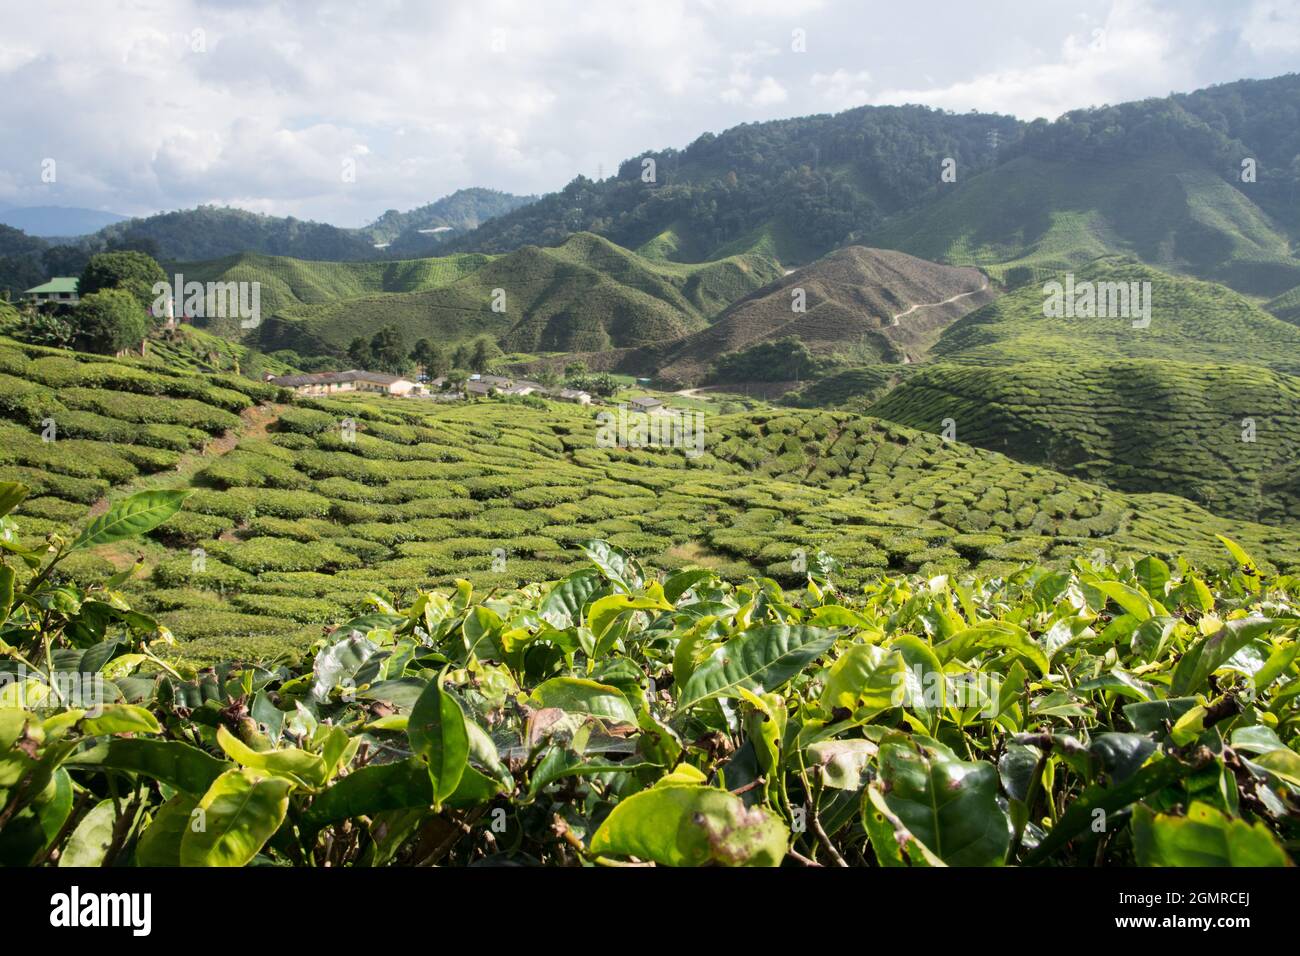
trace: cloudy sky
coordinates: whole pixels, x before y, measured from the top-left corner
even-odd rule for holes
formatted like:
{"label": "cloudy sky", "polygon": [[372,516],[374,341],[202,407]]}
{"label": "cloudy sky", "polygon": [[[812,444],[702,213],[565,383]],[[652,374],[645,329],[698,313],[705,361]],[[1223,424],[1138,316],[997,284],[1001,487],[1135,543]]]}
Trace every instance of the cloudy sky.
{"label": "cloudy sky", "polygon": [[[703,131],[866,104],[922,103],[958,111],[977,109],[1030,117],[1300,69],[1300,0],[913,0],[262,0],[0,0],[0,204],[81,206],[136,215],[210,202],[349,225],[362,225],[387,208],[409,209],[466,186],[482,185],[519,193],[554,191],[580,172],[594,177],[644,149],[686,145]],[[53,158],[55,182],[42,180]]]}

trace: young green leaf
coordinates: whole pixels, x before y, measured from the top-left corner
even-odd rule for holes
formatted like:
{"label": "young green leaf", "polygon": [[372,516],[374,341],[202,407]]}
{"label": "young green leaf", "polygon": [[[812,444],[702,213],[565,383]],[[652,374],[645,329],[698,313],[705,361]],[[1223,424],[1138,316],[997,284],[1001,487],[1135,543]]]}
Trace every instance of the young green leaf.
{"label": "young green leaf", "polygon": [[110,543],[144,534],[161,524],[177,512],[191,492],[187,490],[153,490],[136,493],[110,507],[106,513],[90,522],[73,543],[70,550],[77,550]]}
{"label": "young green leaf", "polygon": [[457,701],[441,687],[443,675],[430,681],[412,709],[407,729],[407,734],[413,751],[426,761],[432,785],[433,804],[437,807],[454,794],[468,764],[469,750],[469,738],[464,715]]}

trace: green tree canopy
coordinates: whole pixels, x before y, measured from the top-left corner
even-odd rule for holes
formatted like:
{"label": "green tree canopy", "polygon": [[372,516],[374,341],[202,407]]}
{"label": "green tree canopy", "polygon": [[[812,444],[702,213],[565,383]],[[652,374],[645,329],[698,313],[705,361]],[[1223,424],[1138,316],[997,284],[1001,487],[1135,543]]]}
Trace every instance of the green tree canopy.
{"label": "green tree canopy", "polygon": [[377,370],[397,374],[404,372],[410,365],[402,331],[394,325],[385,325],[378,330],[372,338],[369,345],[372,361]]}
{"label": "green tree canopy", "polygon": [[485,335],[477,338],[474,343],[470,358],[470,365],[476,372],[482,372],[487,370],[489,363],[503,355],[502,351],[490,337]]}
{"label": "green tree canopy", "polygon": [[81,350],[106,354],[114,354],[125,349],[138,347],[148,332],[151,322],[148,312],[130,292],[122,289],[108,288],[81,298],[74,315],[77,347]]}
{"label": "green tree canopy", "polygon": [[147,254],[136,251],[104,252],[93,256],[82,273],[79,283],[79,293],[82,297],[109,289],[120,289],[129,292],[147,311],[156,298],[153,288],[156,283],[169,281],[161,266]]}
{"label": "green tree canopy", "polygon": [[352,367],[360,369],[368,369],[372,361],[370,344],[363,338],[359,336],[352,339],[346,351],[347,358]]}

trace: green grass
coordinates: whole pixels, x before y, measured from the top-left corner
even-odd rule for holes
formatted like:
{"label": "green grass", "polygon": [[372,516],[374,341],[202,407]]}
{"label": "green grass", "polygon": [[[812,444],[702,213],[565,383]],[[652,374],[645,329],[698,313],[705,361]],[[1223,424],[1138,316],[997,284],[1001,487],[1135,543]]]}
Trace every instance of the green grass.
{"label": "green grass", "polygon": [[966,180],[959,177],[942,199],[886,225],[867,239],[867,244],[897,249],[938,261],[981,266],[998,282],[1041,282],[1046,273],[1077,267],[1101,255],[1128,254],[1164,269],[1209,278],[1253,295],[1273,296],[1300,283],[1300,261],[1292,255],[1288,238],[1240,191],[1194,160],[1172,155],[1113,163],[1053,161],[1024,156]]}

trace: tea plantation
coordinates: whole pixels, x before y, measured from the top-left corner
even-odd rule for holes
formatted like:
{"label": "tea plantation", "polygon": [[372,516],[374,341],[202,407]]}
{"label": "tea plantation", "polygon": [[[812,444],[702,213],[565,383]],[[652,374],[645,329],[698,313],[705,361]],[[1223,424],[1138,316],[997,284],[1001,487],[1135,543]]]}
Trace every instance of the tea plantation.
{"label": "tea plantation", "polygon": [[[598,536],[643,556],[658,567],[706,566],[737,582],[757,573],[796,584],[819,549],[841,566],[842,580],[853,586],[885,571],[931,575],[973,568],[986,575],[1008,574],[1026,562],[1066,563],[1079,553],[1151,553],[1209,563],[1222,559],[1216,533],[1226,534],[1282,570],[1300,565],[1300,547],[1281,529],[1218,518],[1172,495],[1127,495],[881,420],[839,412],[789,411],[707,417],[703,455],[688,458],[679,448],[598,448],[596,411],[557,404],[529,405],[492,402],[444,407],[415,400],[347,398],[250,407],[286,397],[265,386],[231,377],[174,374],[130,363],[10,346],[0,350],[0,402],[5,412],[2,478],[28,482],[34,493],[16,512],[28,541],[57,530],[103,496],[141,487],[194,487],[182,511],[152,533],[140,573],[125,588],[183,639],[179,653],[201,659],[240,654],[268,657],[302,648],[374,591],[404,601],[417,589],[468,579],[484,590],[557,579],[576,567],[575,543]],[[82,555],[62,566],[65,573],[86,578],[131,563],[132,553]],[[54,420],[56,440],[42,441],[42,422]]]}
{"label": "tea plantation", "polygon": [[871,414],[938,433],[951,418],[958,439],[1126,491],[1161,491],[1189,498],[1217,514],[1275,523],[1300,521],[1300,485],[1295,467],[1300,455],[1300,378],[1245,365],[1218,365],[1135,359],[1071,365],[1047,361],[996,369],[974,366],[939,365],[917,369],[904,383],[870,407]]}

